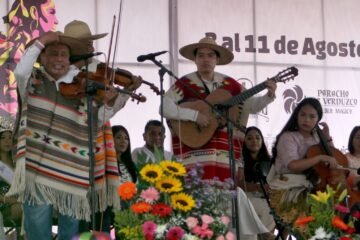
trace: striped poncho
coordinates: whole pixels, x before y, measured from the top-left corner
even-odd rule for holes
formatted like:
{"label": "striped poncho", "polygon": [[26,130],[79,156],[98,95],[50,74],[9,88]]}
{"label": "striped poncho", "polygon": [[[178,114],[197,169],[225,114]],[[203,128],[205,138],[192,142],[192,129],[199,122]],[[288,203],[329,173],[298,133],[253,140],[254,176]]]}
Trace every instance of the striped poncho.
{"label": "striped poncho", "polygon": [[[172,135],[172,145],[174,154],[178,159],[182,159],[187,167],[191,167],[198,162],[202,164],[204,168],[204,179],[211,179],[215,177],[222,181],[223,180],[231,177],[231,172],[229,166],[229,149],[227,128],[224,127],[216,130],[213,136],[208,143],[201,147],[196,149],[193,149],[181,143],[181,140],[176,135]],[[173,85],[171,89],[167,93],[168,96],[172,96],[177,103],[199,99],[192,91],[185,87],[183,83],[187,84],[192,89],[199,93],[200,99],[205,99],[208,95],[204,85],[196,73],[192,73],[183,77]],[[215,73],[214,82],[216,82],[217,88],[222,88],[230,92],[232,96],[239,94],[242,90],[241,85],[233,79],[219,73]],[[235,159],[239,160],[241,151],[242,139],[235,135],[233,140],[234,148],[234,153]]]}
{"label": "striped poncho", "polygon": [[[55,82],[50,80],[47,74],[35,69],[27,87],[27,93],[23,99],[17,122],[16,133],[17,137],[16,162],[16,168],[13,183],[9,194],[19,194],[22,201],[26,200],[36,204],[52,204],[60,213],[80,219],[90,220],[90,206],[88,198],[89,192],[89,157],[87,108],[84,99],[66,99],[56,89]],[[108,124],[98,131],[97,126],[94,126],[94,136],[98,136],[94,145],[96,152],[95,172],[97,201],[96,206],[97,210],[103,210],[109,205],[120,206],[116,194],[116,188],[118,184],[119,176],[110,125]],[[94,110],[94,122],[96,124],[97,108],[95,105]]]}

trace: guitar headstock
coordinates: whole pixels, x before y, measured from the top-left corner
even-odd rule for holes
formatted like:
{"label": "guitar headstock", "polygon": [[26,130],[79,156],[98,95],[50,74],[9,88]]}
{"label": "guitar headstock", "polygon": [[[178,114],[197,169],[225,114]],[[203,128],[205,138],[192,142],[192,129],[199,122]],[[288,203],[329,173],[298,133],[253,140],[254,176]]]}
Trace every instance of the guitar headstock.
{"label": "guitar headstock", "polygon": [[296,67],[292,66],[280,72],[275,76],[270,79],[276,82],[281,82],[285,83],[286,82],[294,79],[298,74],[298,69]]}

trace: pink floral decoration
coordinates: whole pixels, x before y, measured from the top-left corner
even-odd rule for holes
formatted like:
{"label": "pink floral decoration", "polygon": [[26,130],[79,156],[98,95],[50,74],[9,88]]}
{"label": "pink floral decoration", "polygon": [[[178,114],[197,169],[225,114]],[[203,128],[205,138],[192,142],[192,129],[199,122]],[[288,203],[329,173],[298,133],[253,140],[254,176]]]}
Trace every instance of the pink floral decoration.
{"label": "pink floral decoration", "polygon": [[211,238],[213,235],[214,234],[212,230],[208,228],[208,224],[204,223],[200,226],[197,226],[192,229],[192,233],[193,233],[201,238]]}
{"label": "pink floral decoration", "polygon": [[144,199],[146,203],[152,203],[158,200],[160,196],[160,194],[158,190],[153,187],[149,187],[148,189],[142,191],[140,197]]}
{"label": "pink floral decoration", "polygon": [[143,231],[145,235],[148,235],[153,236],[155,233],[157,226],[157,224],[152,221],[146,221],[142,226]]}
{"label": "pink floral decoration", "polygon": [[214,222],[214,219],[210,216],[205,214],[201,216],[201,218],[202,222],[209,225],[210,224]]}
{"label": "pink floral decoration", "polygon": [[166,235],[166,239],[169,240],[181,240],[184,234],[184,230],[180,227],[173,227],[171,228],[170,228]]}
{"label": "pink floral decoration", "polygon": [[334,208],[336,208],[334,209],[341,213],[345,213],[346,214],[350,212],[349,208],[346,207],[340,204],[335,204]]}
{"label": "pink floral decoration", "polygon": [[186,219],[186,223],[189,229],[193,229],[196,225],[197,226],[198,223],[198,219],[194,217],[189,217]]}
{"label": "pink floral decoration", "polygon": [[235,240],[236,238],[235,234],[234,233],[229,231],[226,235],[225,238],[226,236],[226,240]]}
{"label": "pink floral decoration", "polygon": [[220,218],[222,222],[226,225],[228,225],[230,222],[230,218],[226,216],[223,216]]}

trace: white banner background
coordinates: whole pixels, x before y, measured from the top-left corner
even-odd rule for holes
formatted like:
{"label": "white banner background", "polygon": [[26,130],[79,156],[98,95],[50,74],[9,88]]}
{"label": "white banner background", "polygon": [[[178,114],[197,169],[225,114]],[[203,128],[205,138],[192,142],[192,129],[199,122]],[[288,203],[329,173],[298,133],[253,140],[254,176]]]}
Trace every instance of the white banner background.
{"label": "white banner background", "polygon": [[[305,96],[319,98],[325,110],[323,121],[328,122],[336,146],[344,150],[347,146],[348,137],[351,130],[355,125],[359,125],[360,113],[359,106],[360,86],[359,79],[360,47],[359,14],[360,2],[356,0],[344,0],[340,2],[335,0],[202,0],[124,0],[122,8],[119,37],[115,62],[116,66],[130,71],[159,86],[158,68],[150,62],[137,63],[136,58],[140,55],[169,49],[169,54],[157,57],[178,76],[195,70],[195,65],[179,56],[177,51],[179,47],[196,42],[207,34],[215,36],[218,43],[228,47],[234,51],[235,61],[227,66],[217,67],[217,70],[238,79],[245,78],[251,81],[243,81],[247,87],[257,84],[276,74],[289,66],[296,66],[299,70],[299,76],[285,84],[278,84],[276,100],[259,114],[251,116],[248,125],[256,125],[262,130],[270,149],[274,139],[289,117],[289,108]],[[87,22],[94,33],[110,32],[114,14],[118,16],[119,0],[113,0],[55,0],[56,12],[59,22],[57,29],[62,30],[67,23],[75,19]],[[130,131],[132,148],[143,145],[142,135],[145,124],[149,119],[161,119],[158,112],[160,100],[147,86],[142,86],[139,91],[147,97],[147,102],[138,104],[131,102],[111,120],[112,124],[122,124]],[[96,42],[97,51],[108,52],[110,36]],[[0,4],[0,13],[4,16],[12,2],[2,0]],[[172,80],[165,75],[164,88],[168,88]],[[5,25],[0,25],[0,31],[6,31]],[[169,136],[165,148],[170,149]],[[101,62],[106,59],[100,57]]]}

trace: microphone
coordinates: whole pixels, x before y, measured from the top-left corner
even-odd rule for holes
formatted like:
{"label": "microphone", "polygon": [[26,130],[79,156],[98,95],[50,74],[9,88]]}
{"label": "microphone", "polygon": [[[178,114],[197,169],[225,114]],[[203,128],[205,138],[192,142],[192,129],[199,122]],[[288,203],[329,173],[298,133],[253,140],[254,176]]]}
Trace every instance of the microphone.
{"label": "microphone", "polygon": [[142,55],[138,56],[137,61],[140,62],[144,62],[146,60],[151,60],[155,58],[155,57],[163,54],[167,52],[168,51],[161,51],[159,52],[151,53],[146,55]]}
{"label": "microphone", "polygon": [[70,62],[73,63],[78,61],[87,59],[92,57],[97,56],[102,54],[102,52],[92,52],[94,53],[90,53],[82,55],[74,55],[70,56]]}

